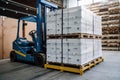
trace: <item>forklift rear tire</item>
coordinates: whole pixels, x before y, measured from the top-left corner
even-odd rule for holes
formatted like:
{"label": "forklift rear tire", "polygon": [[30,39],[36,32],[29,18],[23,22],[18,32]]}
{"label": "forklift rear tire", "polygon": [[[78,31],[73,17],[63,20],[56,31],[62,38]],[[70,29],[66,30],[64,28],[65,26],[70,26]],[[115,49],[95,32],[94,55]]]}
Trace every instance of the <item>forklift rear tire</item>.
{"label": "forklift rear tire", "polygon": [[11,62],[15,62],[17,60],[16,53],[13,51],[11,51],[10,54],[10,60]]}
{"label": "forklift rear tire", "polygon": [[40,67],[44,67],[45,61],[45,55],[43,54],[37,54],[39,55],[35,55],[35,65]]}

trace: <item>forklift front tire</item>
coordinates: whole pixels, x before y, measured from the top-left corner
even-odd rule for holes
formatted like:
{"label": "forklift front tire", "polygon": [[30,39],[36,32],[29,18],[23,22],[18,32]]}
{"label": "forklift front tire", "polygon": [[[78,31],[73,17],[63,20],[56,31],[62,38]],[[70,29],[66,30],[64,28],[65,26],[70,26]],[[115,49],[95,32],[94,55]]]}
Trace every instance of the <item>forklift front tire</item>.
{"label": "forklift front tire", "polygon": [[10,60],[11,62],[15,62],[17,60],[16,53],[13,51],[11,51],[10,54]]}
{"label": "forklift front tire", "polygon": [[39,54],[35,56],[35,65],[38,66],[43,67],[45,63],[45,55],[43,54]]}

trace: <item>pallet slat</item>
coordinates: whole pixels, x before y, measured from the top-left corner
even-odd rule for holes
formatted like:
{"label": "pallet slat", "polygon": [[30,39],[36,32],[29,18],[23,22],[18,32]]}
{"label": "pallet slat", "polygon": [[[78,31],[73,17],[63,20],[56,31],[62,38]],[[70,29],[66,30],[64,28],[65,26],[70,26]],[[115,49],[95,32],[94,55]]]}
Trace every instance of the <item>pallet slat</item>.
{"label": "pallet slat", "polygon": [[101,39],[103,37],[101,35],[97,35],[84,33],[74,33],[76,34],[72,33],[74,34],[65,34],[62,36],[58,34],[54,35],[47,35],[47,39],[51,39],[62,38],[83,38],[96,39]]}
{"label": "pallet slat", "polygon": [[119,51],[120,49],[120,47],[102,47],[102,50],[109,51]]}

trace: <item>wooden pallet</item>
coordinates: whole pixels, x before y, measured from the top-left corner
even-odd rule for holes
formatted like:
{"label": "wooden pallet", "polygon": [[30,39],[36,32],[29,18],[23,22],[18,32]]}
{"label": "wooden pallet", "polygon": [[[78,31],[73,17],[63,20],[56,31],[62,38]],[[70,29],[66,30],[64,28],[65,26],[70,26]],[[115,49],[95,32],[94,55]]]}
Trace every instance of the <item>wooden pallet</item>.
{"label": "wooden pallet", "polygon": [[119,14],[109,15],[109,20],[119,20],[120,18],[120,14],[118,13]]}
{"label": "wooden pallet", "polygon": [[85,33],[74,33],[72,34],[68,34],[62,36],[65,38],[94,38],[94,35],[89,34]]}
{"label": "wooden pallet", "polygon": [[75,73],[79,73],[80,75],[84,75],[83,74],[85,71],[90,69],[94,66],[95,66],[100,63],[104,61],[105,60],[101,57],[98,58],[92,61],[87,63],[88,64],[81,65],[78,67],[79,66],[75,67],[71,66],[59,65],[47,63],[44,65],[45,69],[49,68],[52,69],[60,70],[61,72],[66,71]]}
{"label": "wooden pallet", "polygon": [[102,40],[102,44],[107,43],[109,41],[105,40]]}
{"label": "wooden pallet", "polygon": [[109,27],[120,27],[120,24],[109,24]]}
{"label": "wooden pallet", "polygon": [[[106,35],[115,34],[119,34],[119,32],[117,31],[110,31],[112,32],[108,31],[104,31],[103,30],[102,35]],[[112,37],[107,37],[108,39],[118,39],[117,35],[116,37],[114,36]],[[103,40],[105,38],[106,40],[106,37],[104,37],[103,36]]]}
{"label": "wooden pallet", "polygon": [[105,46],[107,47],[102,47],[102,50],[113,51],[120,51],[120,47],[111,47]]}
{"label": "wooden pallet", "polygon": [[58,39],[62,38],[61,35],[57,34],[53,35],[55,34],[50,34],[52,35],[47,35],[47,39]]}
{"label": "wooden pallet", "polygon": [[118,39],[105,39],[101,41],[104,43],[108,43],[106,42],[111,43],[120,43],[120,40]]}
{"label": "wooden pallet", "polygon": [[119,39],[120,35],[118,34],[105,34],[107,35],[103,35],[102,37],[103,41],[105,39]]}
{"label": "wooden pallet", "polygon": [[102,21],[102,25],[108,25],[109,24],[108,21]]}
{"label": "wooden pallet", "polygon": [[99,12],[107,12],[108,14],[108,6],[107,6],[103,8],[100,8]]}
{"label": "wooden pallet", "polygon": [[99,12],[98,15],[108,15],[109,14],[108,11],[102,11],[104,12]]}
{"label": "wooden pallet", "polygon": [[102,28],[108,27],[110,25],[102,25]]}
{"label": "wooden pallet", "polygon": [[119,49],[101,49],[104,51],[120,51]]}
{"label": "wooden pallet", "polygon": [[103,47],[103,49],[101,50],[108,51],[120,51],[120,49],[116,48],[115,50],[115,48],[111,49],[113,48],[109,49],[108,47],[108,49]]}
{"label": "wooden pallet", "polygon": [[115,7],[120,5],[120,2],[118,1],[114,1],[112,2],[111,2],[108,4],[110,8],[111,7]]}
{"label": "wooden pallet", "polygon": [[51,35],[47,35],[47,39],[55,39],[58,38],[56,39],[61,38],[86,38],[93,39],[93,38],[97,39],[101,39],[103,37],[101,35],[97,35],[84,33],[74,33],[72,34],[63,34],[63,36],[59,35],[61,34]]}
{"label": "wooden pallet", "polygon": [[103,43],[102,42],[102,47],[120,47],[120,45],[118,44],[111,44],[105,43],[107,44]]}
{"label": "wooden pallet", "polygon": [[109,3],[105,4],[101,3],[97,4],[92,5],[94,4],[92,4],[86,7],[89,7],[87,8],[94,12],[95,10],[96,12],[96,9],[100,10],[96,13],[101,14],[100,12],[104,12],[109,11],[109,13],[112,13],[113,11],[113,13],[117,11],[117,12],[120,11],[119,5],[120,5],[119,1],[114,2],[116,1],[109,1]]}
{"label": "wooden pallet", "polygon": [[102,42],[102,45],[107,45],[109,43],[107,42]]}
{"label": "wooden pallet", "polygon": [[102,19],[104,18],[109,19],[109,15],[99,15],[103,18]]}
{"label": "wooden pallet", "polygon": [[118,43],[108,43],[108,45],[106,46],[111,47],[120,47],[120,44]]}
{"label": "wooden pallet", "polygon": [[111,7],[110,6],[109,11],[115,11],[113,10],[118,11],[120,10],[120,6],[114,6],[116,7]]}
{"label": "wooden pallet", "polygon": [[111,24],[120,24],[120,20],[118,19],[114,19],[116,20],[108,20],[108,23]]}
{"label": "wooden pallet", "polygon": [[107,15],[106,17],[102,17],[102,21],[104,22],[109,20],[109,17]]}
{"label": "wooden pallet", "polygon": [[94,39],[102,39],[102,36],[100,35],[94,35]]}
{"label": "wooden pallet", "polygon": [[119,30],[120,28],[118,27],[104,27],[103,29],[102,27],[103,35],[106,34],[119,34]]}
{"label": "wooden pallet", "polygon": [[120,9],[115,9],[113,10],[109,10],[109,14],[112,15],[116,14],[120,14]]}

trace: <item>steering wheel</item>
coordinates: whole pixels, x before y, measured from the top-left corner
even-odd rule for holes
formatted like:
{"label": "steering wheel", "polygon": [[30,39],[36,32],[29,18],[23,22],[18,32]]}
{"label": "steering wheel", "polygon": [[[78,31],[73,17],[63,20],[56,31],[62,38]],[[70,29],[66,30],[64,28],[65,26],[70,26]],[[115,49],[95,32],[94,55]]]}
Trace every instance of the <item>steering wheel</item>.
{"label": "steering wheel", "polygon": [[29,35],[31,35],[37,32],[35,31],[37,30],[33,30],[29,32]]}

